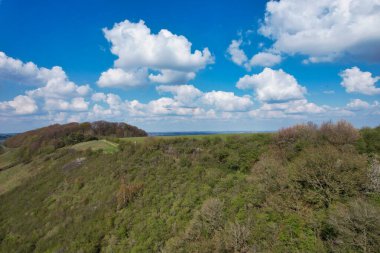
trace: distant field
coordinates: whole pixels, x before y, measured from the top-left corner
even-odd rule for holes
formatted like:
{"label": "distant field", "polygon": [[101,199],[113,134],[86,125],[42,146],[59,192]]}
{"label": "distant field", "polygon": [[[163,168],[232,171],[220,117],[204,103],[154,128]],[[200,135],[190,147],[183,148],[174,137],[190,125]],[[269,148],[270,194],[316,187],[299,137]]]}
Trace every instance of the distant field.
{"label": "distant field", "polygon": [[223,133],[221,134],[211,134],[191,135],[187,135],[167,136],[156,136],[138,137],[134,137],[120,138],[120,140],[125,141],[142,142],[147,140],[162,139],[166,139],[170,140],[178,138],[198,139],[211,138],[220,138],[224,139],[237,137],[236,138],[242,137],[265,136],[266,136],[272,133]]}
{"label": "distant field", "polygon": [[118,144],[105,140],[95,140],[93,141],[83,142],[72,146],[71,148],[82,151],[89,149],[89,148],[95,151],[98,150],[102,149],[105,153],[113,153],[117,151],[118,151]]}

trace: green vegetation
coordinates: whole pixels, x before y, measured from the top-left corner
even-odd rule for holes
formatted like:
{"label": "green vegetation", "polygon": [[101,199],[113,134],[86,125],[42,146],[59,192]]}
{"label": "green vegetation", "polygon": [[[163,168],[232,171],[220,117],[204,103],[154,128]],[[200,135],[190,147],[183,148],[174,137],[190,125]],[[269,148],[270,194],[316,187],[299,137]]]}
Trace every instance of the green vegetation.
{"label": "green vegetation", "polygon": [[20,161],[27,163],[31,161],[34,155],[41,154],[51,153],[60,148],[84,142],[101,139],[105,137],[110,138],[134,137],[147,136],[146,132],[134,126],[129,125],[125,123],[114,123],[103,121],[98,121],[91,123],[87,122],[83,123],[72,123],[61,125],[57,124],[15,135],[5,140],[4,145],[10,148],[18,148],[18,156]]}
{"label": "green vegetation", "polygon": [[[0,173],[0,252],[379,252],[380,244],[380,164],[375,145],[380,133],[375,129],[356,130],[345,121],[336,124],[326,123],[319,127],[312,124],[300,125],[282,130],[275,134],[253,134],[212,136],[200,136],[114,139],[86,142],[33,156],[29,163],[20,163],[17,157],[11,154],[18,151],[8,149],[0,158],[0,164],[15,164]],[[111,152],[100,152],[115,146],[118,141],[118,147]]]}
{"label": "green vegetation", "polygon": [[89,149],[93,151],[97,151],[101,150],[105,152],[106,153],[113,153],[119,151],[118,144],[117,144],[107,140],[94,140],[92,141],[82,142],[74,145],[70,148],[80,151],[84,151]]}

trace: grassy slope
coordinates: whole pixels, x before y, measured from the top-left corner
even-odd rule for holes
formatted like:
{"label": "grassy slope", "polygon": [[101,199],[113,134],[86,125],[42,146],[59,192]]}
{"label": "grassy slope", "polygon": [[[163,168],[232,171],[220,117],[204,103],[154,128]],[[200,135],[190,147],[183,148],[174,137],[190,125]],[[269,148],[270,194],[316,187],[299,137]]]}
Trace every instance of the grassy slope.
{"label": "grassy slope", "polygon": [[[260,160],[265,162],[272,134],[250,134],[244,135],[138,138],[129,138],[119,146],[123,151],[113,153],[83,152],[66,149],[59,150],[52,154],[35,159],[32,163],[8,171],[17,177],[18,171],[27,170],[34,172],[33,176],[24,178],[22,184],[16,183],[0,196],[0,252],[100,252],[217,252],[216,245],[227,245],[224,252],[247,251],[242,248],[230,248],[235,244],[249,245],[261,252],[324,252],[328,249],[320,237],[321,225],[326,219],[329,209],[320,207],[316,209],[304,204],[299,208],[301,197],[292,198],[290,194],[298,191],[292,181],[287,181],[287,175],[270,169],[273,165],[281,167],[277,162],[283,154],[274,152],[274,160],[264,166],[264,170],[251,170]],[[120,191],[124,181],[127,186],[142,185],[142,189],[132,196],[123,208],[118,208]],[[301,155],[297,145],[295,155],[297,160]],[[75,164],[76,159],[86,157],[82,163]],[[380,205],[379,198],[374,197],[375,204]],[[86,150],[90,143],[84,144]],[[234,233],[238,237],[230,238]],[[6,178],[3,171],[0,175]]]}
{"label": "grassy slope", "polygon": [[[219,151],[215,148],[221,148],[226,145],[220,138],[214,138],[202,140],[177,138],[177,139],[159,141],[148,139],[143,144],[128,144],[123,152],[111,154],[92,154],[80,167],[64,170],[64,165],[84,155],[70,150],[61,150],[48,159],[36,160],[32,167],[45,166],[37,176],[7,193],[0,196],[0,218],[1,222],[0,231],[1,244],[0,251],[6,252],[27,251],[34,249],[38,252],[52,251],[63,248],[70,252],[81,249],[85,252],[93,252],[100,247],[118,252],[154,252],[161,248],[165,241],[175,236],[178,231],[182,231],[204,200],[213,195],[231,195],[228,201],[233,201],[237,211],[243,200],[231,198],[245,182],[244,173],[229,169],[227,160],[221,168],[215,159]],[[236,138],[230,140],[228,151],[235,160],[239,153],[245,153],[246,160],[239,161],[243,168],[256,160],[264,149],[269,138],[265,135],[249,136],[243,144]],[[143,189],[139,196],[124,209],[116,211],[116,197],[121,178],[125,178],[128,184],[143,183]]]}
{"label": "grassy slope", "polygon": [[98,150],[102,150],[107,153],[113,153],[118,151],[118,144],[111,142],[107,140],[92,140],[94,141],[83,142],[72,146],[70,147],[79,151],[84,151],[88,149],[92,149],[94,151]]}

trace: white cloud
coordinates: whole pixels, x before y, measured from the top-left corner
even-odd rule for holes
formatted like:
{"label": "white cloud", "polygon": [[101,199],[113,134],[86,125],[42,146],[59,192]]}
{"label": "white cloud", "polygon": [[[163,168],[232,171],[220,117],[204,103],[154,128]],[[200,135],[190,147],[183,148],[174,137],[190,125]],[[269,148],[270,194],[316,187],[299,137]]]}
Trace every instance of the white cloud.
{"label": "white cloud", "polygon": [[0,110],[5,111],[9,111],[13,112],[18,115],[22,115],[31,114],[37,112],[38,108],[35,101],[31,98],[27,96],[21,95],[17,96],[13,99],[14,100],[4,102],[0,102]]}
{"label": "white cloud", "polygon": [[91,98],[93,100],[91,101],[97,102],[104,101],[106,98],[106,94],[105,94],[101,92],[97,92],[99,93],[94,93]]}
{"label": "white cloud", "polygon": [[140,68],[128,71],[124,71],[123,69],[119,68],[113,68],[101,73],[101,75],[97,83],[101,87],[135,87],[144,85],[148,83],[147,74],[148,73],[146,68]]}
{"label": "white cloud", "polygon": [[210,108],[219,111],[229,112],[232,111],[245,111],[251,107],[253,103],[248,95],[242,96],[243,97],[237,96],[232,92],[219,91],[203,92],[191,85],[179,85],[173,86],[163,85],[157,87],[157,91],[162,92],[160,93],[167,92],[173,94],[176,107],[178,106],[201,107],[205,109]]}
{"label": "white cloud", "polygon": [[24,63],[20,60],[15,59],[5,55],[4,53],[0,52],[0,79],[21,84],[39,86],[38,88],[25,91],[25,95],[19,95],[10,101],[0,102],[0,110],[5,112],[7,116],[27,115],[34,114],[38,111],[38,105],[42,105],[40,113],[46,113],[54,121],[56,113],[58,118],[62,118],[62,115],[58,115],[59,111],[83,112],[88,110],[89,102],[86,102],[84,97],[88,95],[91,91],[89,85],[78,85],[68,79],[66,74],[61,67],[57,66],[50,69],[39,67],[32,62]]}
{"label": "white cloud", "polygon": [[45,100],[45,104],[44,109],[49,112],[54,111],[86,111],[88,110],[89,102],[87,102],[81,97],[77,97],[72,99],[70,100],[72,101],[68,101],[61,99],[53,99],[49,98]]}
{"label": "white cloud", "polygon": [[369,103],[360,99],[351,99],[349,103],[347,104],[346,109],[350,111],[357,112],[359,116],[360,115],[379,115],[380,113],[380,103],[377,101],[373,101],[372,104]]}
{"label": "white cloud", "polygon": [[39,88],[25,92],[27,95],[34,98],[38,97],[57,98],[83,96],[87,95],[90,91],[89,85],[78,85],[69,80],[64,70],[60,66],[55,66],[50,69],[39,67],[31,62],[24,63],[20,60],[8,56],[4,53],[0,51],[0,79],[25,85],[39,86]]}
{"label": "white cloud", "polygon": [[269,104],[267,103],[262,105],[261,110],[264,111],[273,111],[280,110],[287,114],[293,114],[312,113],[310,114],[322,113],[326,111],[325,109],[313,103],[308,102],[306,99],[301,99],[299,100],[295,100],[282,103],[273,103]]}
{"label": "white cloud", "polygon": [[228,48],[227,51],[230,55],[231,56],[231,60],[236,64],[240,66],[242,66],[247,63],[248,59],[247,55],[245,53],[240,47],[242,43],[242,40],[232,40],[231,43]]}
{"label": "white cloud", "polygon": [[30,90],[26,92],[28,96],[36,98],[67,98],[79,96],[84,96],[90,93],[90,89],[89,85],[85,85],[79,86],[72,82],[65,79],[53,79],[49,80],[46,86],[41,87],[34,90]]}
{"label": "white cloud", "polygon": [[300,99],[304,98],[304,94],[307,92],[306,88],[298,84],[297,80],[291,75],[287,73],[282,70],[274,70],[269,68],[265,68],[260,74],[255,74],[250,76],[246,75],[239,79],[236,86],[240,89],[254,89],[257,99],[261,101],[282,101]]}
{"label": "white cloud", "polygon": [[[110,86],[122,86],[126,87],[139,86],[149,83],[147,81],[162,83],[174,83],[180,81],[184,82],[194,78],[196,72],[213,63],[214,59],[207,47],[206,49],[191,51],[192,44],[183,36],[174,34],[165,29],[160,30],[157,34],[152,33],[150,29],[145,25],[144,21],[140,21],[136,24],[126,20],[117,24],[111,29],[103,29],[106,38],[112,45],[111,50],[118,58],[114,63],[115,70],[111,69],[103,73],[98,82],[101,87]],[[139,72],[138,78],[132,78],[133,74]]]}
{"label": "white cloud", "polygon": [[282,60],[281,56],[278,54],[273,53],[269,52],[260,52],[256,54],[249,60],[247,56],[243,50],[240,47],[242,43],[242,40],[232,40],[232,41],[227,50],[227,51],[230,56],[232,61],[236,64],[244,67],[249,71],[250,71],[252,67],[258,66],[265,67],[270,67],[279,64]]}
{"label": "white cloud", "polygon": [[343,80],[342,79],[341,85],[345,88],[348,93],[360,93],[368,95],[371,95],[380,94],[380,89],[375,86],[376,82],[380,80],[380,77],[373,77],[371,72],[365,72],[361,71],[358,67],[353,67],[345,70],[340,73],[340,75]]}
{"label": "white cloud", "polygon": [[61,80],[67,80],[67,76],[60,66],[55,66],[50,69],[44,68],[40,68],[32,62],[25,63],[20,60],[7,56],[4,52],[0,52],[0,80],[6,80],[4,81],[14,82],[22,85],[31,86],[44,86],[50,82],[57,82]]}
{"label": "white cloud", "polygon": [[253,103],[250,98],[250,96],[246,95],[242,97],[236,96],[233,92],[217,91],[211,91],[213,92],[208,92],[204,94],[202,98],[202,102],[206,105],[214,106],[212,107],[216,109],[217,110],[230,112],[228,111],[245,111],[253,105]]}
{"label": "white cloud", "polygon": [[309,58],[308,62],[332,61],[341,56],[347,54],[358,58],[376,61],[380,60],[380,29],[378,28],[380,23],[380,2],[377,0],[325,0],[315,1],[293,0],[282,0],[278,1],[268,1],[266,8],[265,19],[259,31],[263,35],[274,40],[273,48],[282,52],[290,54],[298,54],[307,55]]}
{"label": "white cloud", "polygon": [[171,86],[165,85],[161,85],[156,88],[156,90],[160,93],[169,93],[173,94],[175,99],[180,103],[184,105],[193,105],[197,98],[199,98],[202,94],[202,92],[198,89],[192,85],[177,85]]}
{"label": "white cloud", "polygon": [[164,70],[161,70],[159,74],[153,75],[155,74],[150,74],[148,79],[152,82],[159,83],[165,83],[163,84],[170,83],[185,83],[190,80],[194,79],[196,75],[195,72],[187,72],[163,69]]}
{"label": "white cloud", "polygon": [[370,106],[371,105],[367,102],[360,99],[352,99],[347,105],[348,108],[350,109],[357,110],[364,109],[368,109]]}
{"label": "white cloud", "polygon": [[269,67],[276,65],[280,63],[282,59],[280,55],[267,52],[261,52],[253,56],[249,62],[249,66],[252,67],[256,66]]}

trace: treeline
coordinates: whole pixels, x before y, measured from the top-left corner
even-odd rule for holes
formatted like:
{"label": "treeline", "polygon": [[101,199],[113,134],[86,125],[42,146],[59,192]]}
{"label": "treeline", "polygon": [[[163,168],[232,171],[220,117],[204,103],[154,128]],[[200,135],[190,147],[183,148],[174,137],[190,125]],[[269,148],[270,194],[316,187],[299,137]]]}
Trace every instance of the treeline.
{"label": "treeline", "polygon": [[147,136],[146,132],[134,126],[123,123],[116,123],[103,121],[79,123],[56,124],[19,134],[9,138],[4,143],[5,146],[11,148],[20,148],[21,156],[29,156],[33,153],[38,153],[52,151],[62,147],[86,141],[95,140],[104,137],[117,137],[115,138],[132,137]]}

